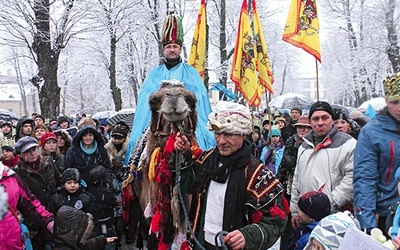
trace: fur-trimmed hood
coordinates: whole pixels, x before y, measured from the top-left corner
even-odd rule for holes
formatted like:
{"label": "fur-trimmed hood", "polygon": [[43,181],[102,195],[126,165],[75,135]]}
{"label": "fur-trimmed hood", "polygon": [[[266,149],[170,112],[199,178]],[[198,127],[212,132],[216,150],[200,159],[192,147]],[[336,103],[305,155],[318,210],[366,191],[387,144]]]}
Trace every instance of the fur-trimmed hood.
{"label": "fur-trimmed hood", "polygon": [[57,213],[55,220],[54,231],[55,242],[59,244],[65,244],[73,249],[80,250],[79,244],[84,244],[90,236],[92,232],[93,228],[92,215],[84,212],[73,207],[67,206],[62,206]]}

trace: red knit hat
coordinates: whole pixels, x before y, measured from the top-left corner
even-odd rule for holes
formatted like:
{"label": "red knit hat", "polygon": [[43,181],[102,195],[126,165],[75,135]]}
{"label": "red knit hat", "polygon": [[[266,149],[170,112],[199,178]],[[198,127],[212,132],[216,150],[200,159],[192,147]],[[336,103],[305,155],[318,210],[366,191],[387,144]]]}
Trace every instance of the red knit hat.
{"label": "red knit hat", "polygon": [[52,139],[54,139],[57,143],[58,139],[57,136],[52,132],[46,132],[41,138],[40,140],[41,144],[39,144],[43,146],[47,140]]}

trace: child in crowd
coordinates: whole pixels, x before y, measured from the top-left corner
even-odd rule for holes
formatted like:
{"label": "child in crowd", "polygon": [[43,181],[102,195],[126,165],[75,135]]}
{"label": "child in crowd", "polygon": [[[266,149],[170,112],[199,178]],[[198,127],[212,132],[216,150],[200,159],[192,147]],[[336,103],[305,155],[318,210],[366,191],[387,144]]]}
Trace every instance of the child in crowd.
{"label": "child in crowd", "polygon": [[1,155],[1,160],[3,164],[9,168],[12,168],[18,164],[18,154],[17,156],[14,152],[13,143],[11,144],[5,144],[3,140],[3,143],[1,147],[2,150]]}
{"label": "child in crowd", "polygon": [[[94,235],[103,235],[109,237],[117,237],[116,232],[114,224],[114,208],[119,205],[116,195],[108,186],[107,182],[107,178],[108,172],[106,168],[100,165],[90,170],[89,175],[89,179],[91,182],[88,186],[87,191],[94,196],[93,208],[94,224]],[[113,241],[112,243],[108,243],[106,249],[115,249],[115,244]]]}
{"label": "child in crowd", "polygon": [[92,209],[93,196],[87,192],[83,188],[80,184],[81,180],[79,171],[75,168],[67,168],[62,174],[61,179],[63,186],[57,189],[56,193],[52,195],[52,197],[49,209],[51,212],[55,213],[64,205],[70,206],[83,211],[87,213],[92,213]]}
{"label": "child in crowd", "polygon": [[93,236],[92,232],[93,228],[93,224],[92,215],[79,210],[69,206],[62,206],[57,213],[55,220],[54,237],[54,250],[81,250],[104,249],[108,242],[112,242],[117,239],[114,237],[107,238],[102,235]]}
{"label": "child in crowd", "polygon": [[286,250],[301,250],[305,247],[308,242],[311,231],[316,227],[320,220],[327,216],[331,213],[331,206],[330,201],[327,195],[320,191],[311,191],[302,195],[299,200],[298,203],[299,210],[298,211],[300,217],[301,225],[298,227],[290,238],[286,246]]}
{"label": "child in crowd", "polygon": [[339,212],[330,215],[322,219],[314,229],[310,235],[309,241],[304,250],[320,249],[318,250],[328,250],[339,249],[348,228],[353,227],[359,228],[360,227],[359,223],[348,210],[343,212]]}
{"label": "child in crowd", "polygon": [[282,136],[280,131],[278,127],[273,126],[269,132],[268,135],[268,140],[266,144],[263,148],[262,150],[260,159],[269,170],[270,170],[275,176],[278,171],[278,169],[282,159],[284,150],[284,144],[282,140]]}

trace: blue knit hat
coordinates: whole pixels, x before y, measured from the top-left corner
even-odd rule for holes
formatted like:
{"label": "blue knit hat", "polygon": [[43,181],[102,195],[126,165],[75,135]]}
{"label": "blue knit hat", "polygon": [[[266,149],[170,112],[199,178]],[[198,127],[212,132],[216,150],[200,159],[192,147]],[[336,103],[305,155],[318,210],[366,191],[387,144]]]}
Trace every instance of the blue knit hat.
{"label": "blue knit hat", "polygon": [[271,138],[273,136],[277,136],[282,137],[281,133],[279,129],[279,128],[273,126],[272,128],[271,126],[271,129],[268,134],[268,138]]}

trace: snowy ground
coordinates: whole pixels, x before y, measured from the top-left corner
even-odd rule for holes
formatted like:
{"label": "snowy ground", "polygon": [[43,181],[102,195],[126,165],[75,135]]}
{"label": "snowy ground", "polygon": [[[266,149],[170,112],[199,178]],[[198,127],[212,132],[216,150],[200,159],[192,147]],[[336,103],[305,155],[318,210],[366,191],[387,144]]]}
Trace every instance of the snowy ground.
{"label": "snowy ground", "polygon": [[[139,249],[135,247],[135,243],[132,244],[128,245],[125,245],[121,248],[119,249],[124,250],[132,250],[132,249],[134,250]],[[268,249],[273,250],[279,250],[279,248],[280,240],[278,240],[275,245]],[[146,250],[147,250],[147,248],[143,249]]]}

